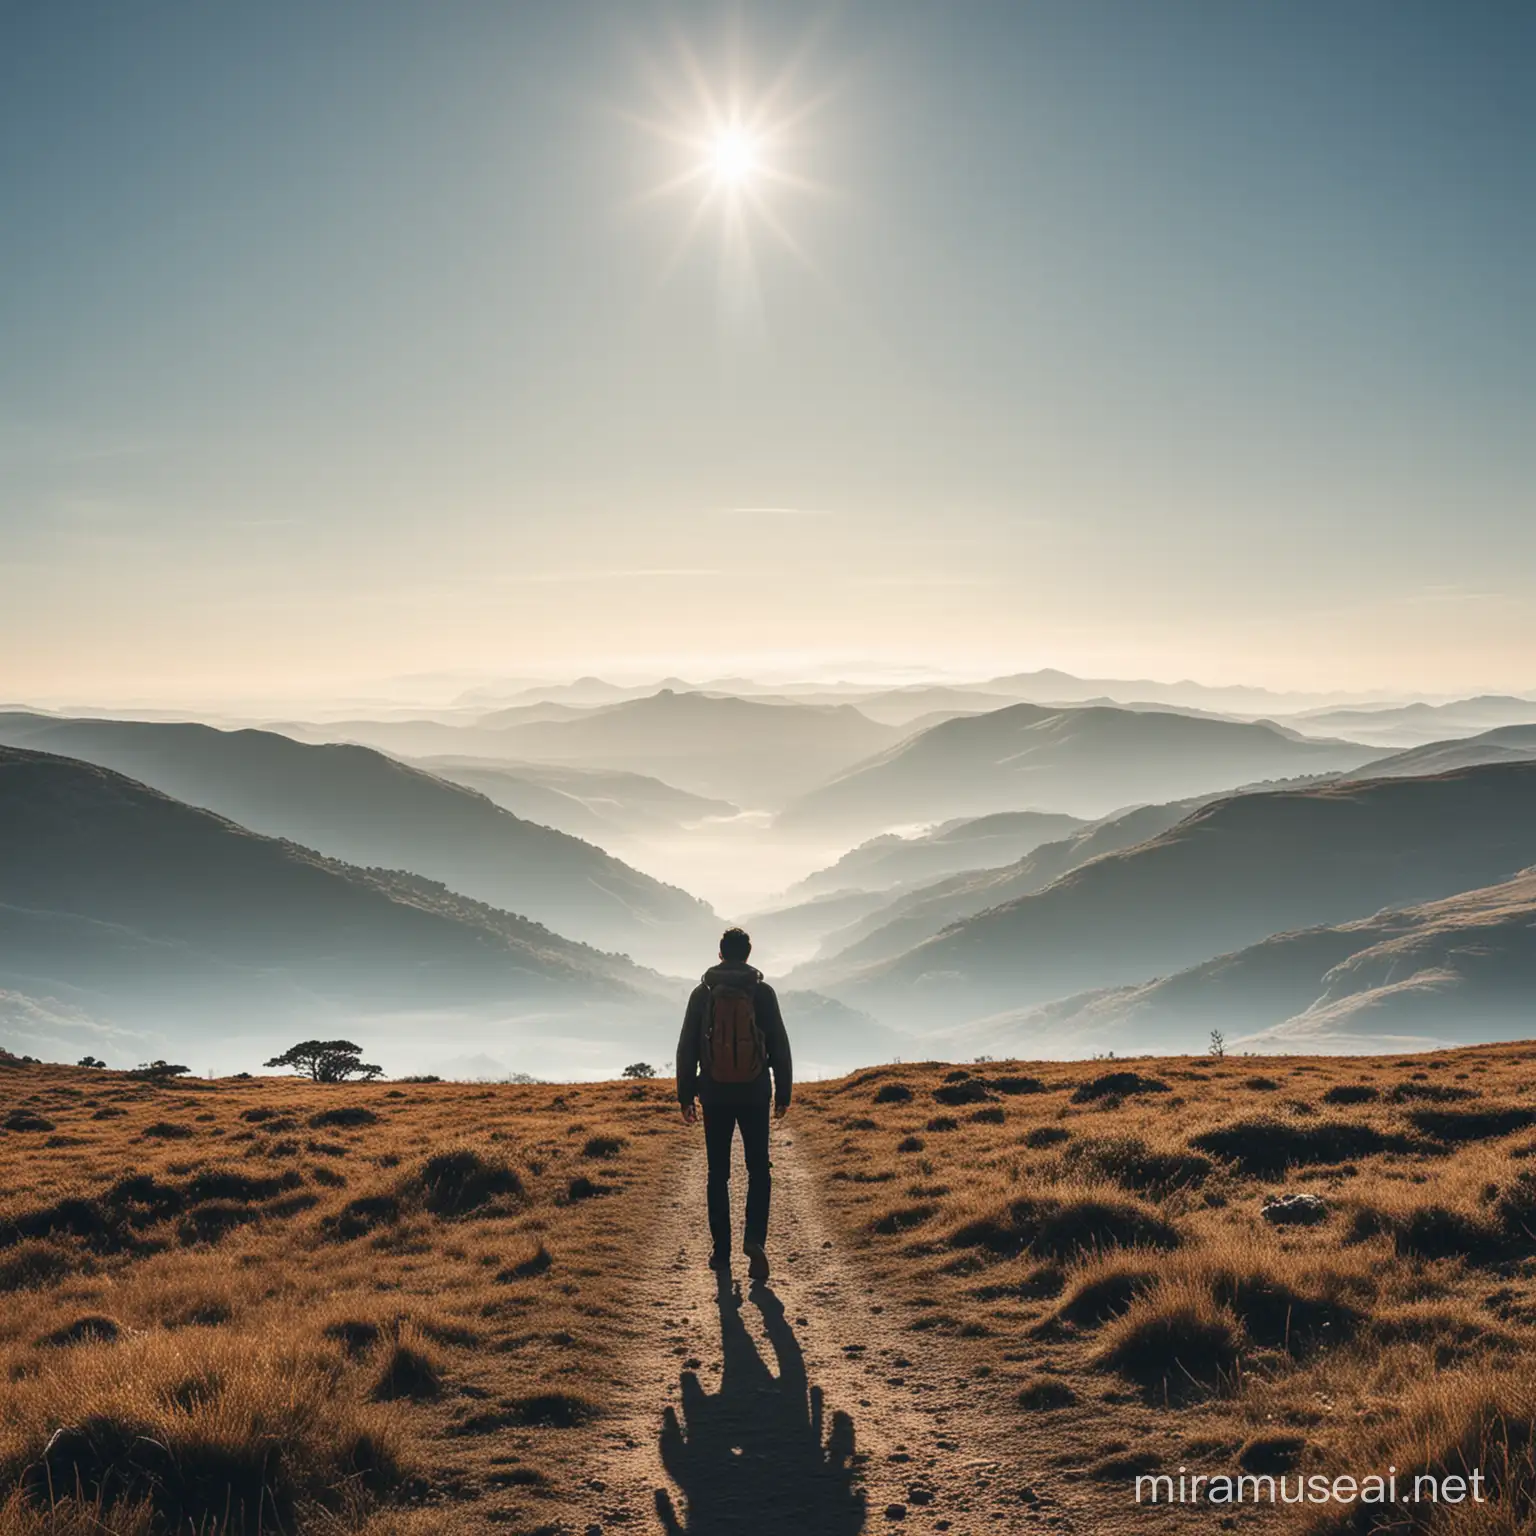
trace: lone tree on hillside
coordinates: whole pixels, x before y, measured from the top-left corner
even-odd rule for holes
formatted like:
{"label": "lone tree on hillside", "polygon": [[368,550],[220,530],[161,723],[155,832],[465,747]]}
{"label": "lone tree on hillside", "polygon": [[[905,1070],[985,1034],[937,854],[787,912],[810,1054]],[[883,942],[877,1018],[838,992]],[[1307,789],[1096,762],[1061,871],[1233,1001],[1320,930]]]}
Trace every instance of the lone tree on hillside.
{"label": "lone tree on hillside", "polygon": [[369,1082],[384,1075],[381,1066],[361,1061],[361,1047],[347,1040],[318,1041],[308,1040],[299,1043],[263,1064],[268,1068],[289,1068],[322,1083],[339,1083],[354,1078]]}
{"label": "lone tree on hillside", "polygon": [[107,1065],[103,1060],[88,1054],[80,1059],[76,1065],[87,1068],[103,1068]]}
{"label": "lone tree on hillside", "polygon": [[648,1063],[638,1062],[625,1067],[622,1072],[622,1077],[626,1079],[653,1079],[656,1075],[656,1069]]}
{"label": "lone tree on hillside", "polygon": [[140,1064],[126,1075],[130,1077],[144,1079],[158,1083],[165,1083],[176,1077],[187,1074],[190,1070],[186,1065],[173,1063],[158,1058],[151,1062]]}

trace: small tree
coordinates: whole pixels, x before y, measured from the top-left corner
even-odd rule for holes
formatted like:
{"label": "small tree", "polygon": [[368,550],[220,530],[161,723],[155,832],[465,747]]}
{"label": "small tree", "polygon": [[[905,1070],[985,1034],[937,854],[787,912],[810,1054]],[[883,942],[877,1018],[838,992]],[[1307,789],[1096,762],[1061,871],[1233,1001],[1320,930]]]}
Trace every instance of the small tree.
{"label": "small tree", "polygon": [[1210,1033],[1210,1041],[1207,1054],[1215,1058],[1224,1058],[1226,1051],[1226,1044],[1224,1036],[1220,1029],[1212,1029]]}
{"label": "small tree", "polygon": [[186,1065],[172,1063],[158,1058],[149,1063],[141,1063],[127,1075],[145,1079],[153,1082],[164,1083],[176,1077],[187,1074],[189,1069]]}
{"label": "small tree", "polygon": [[311,1040],[301,1042],[263,1064],[268,1068],[288,1068],[322,1083],[339,1083],[355,1078],[368,1082],[384,1075],[381,1066],[361,1061],[361,1047],[347,1040],[318,1041]]}
{"label": "small tree", "polygon": [[88,1054],[80,1059],[76,1065],[86,1068],[104,1068],[107,1064],[103,1060]]}
{"label": "small tree", "polygon": [[626,1079],[652,1079],[656,1077],[656,1069],[647,1062],[636,1062],[624,1068],[621,1075]]}

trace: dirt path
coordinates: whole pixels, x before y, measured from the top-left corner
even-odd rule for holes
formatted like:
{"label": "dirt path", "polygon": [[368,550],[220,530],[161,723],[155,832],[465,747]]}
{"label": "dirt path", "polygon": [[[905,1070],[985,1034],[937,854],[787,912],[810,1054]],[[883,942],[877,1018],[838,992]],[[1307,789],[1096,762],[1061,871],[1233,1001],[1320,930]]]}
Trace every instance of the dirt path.
{"label": "dirt path", "polygon": [[[743,1272],[723,1283],[707,1268],[708,1236],[703,1217],[704,1153],[700,1135],[658,1209],[650,1256],[635,1282],[635,1318],[651,1318],[648,1343],[633,1358],[635,1410],[608,1430],[578,1528],[589,1536],[620,1531],[664,1532],[669,1536],[849,1536],[865,1530],[1073,1532],[1073,1516],[1031,1481],[1021,1445],[1004,1443],[999,1419],[978,1403],[974,1384],[934,1345],[907,1331],[834,1242],[822,1218],[813,1168],[789,1121],[775,1131],[771,1253],[775,1270],[768,1286],[752,1287]],[[745,1181],[738,1144],[733,1186],[735,1229],[739,1234]]]}

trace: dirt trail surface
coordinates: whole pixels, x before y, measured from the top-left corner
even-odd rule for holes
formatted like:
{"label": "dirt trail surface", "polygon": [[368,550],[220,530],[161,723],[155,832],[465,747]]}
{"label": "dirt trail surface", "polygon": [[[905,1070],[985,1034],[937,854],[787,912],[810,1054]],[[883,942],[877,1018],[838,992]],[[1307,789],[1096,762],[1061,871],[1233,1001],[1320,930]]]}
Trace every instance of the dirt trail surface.
{"label": "dirt trail surface", "polygon": [[[691,1536],[849,1536],[862,1531],[1073,1531],[1084,1527],[1031,1476],[1025,1446],[1010,1442],[962,1369],[901,1327],[836,1243],[820,1211],[814,1171],[790,1120],[774,1129],[770,1283],[753,1287],[739,1258],[733,1278],[719,1281],[706,1265],[709,1243],[703,1210],[706,1165],[700,1136],[657,1209],[650,1257],[635,1278],[632,1323],[642,1338],[633,1355],[632,1407],[605,1432],[584,1515],[586,1534],[639,1530]],[[739,1236],[745,1179],[738,1142],[732,1184],[735,1230]]]}

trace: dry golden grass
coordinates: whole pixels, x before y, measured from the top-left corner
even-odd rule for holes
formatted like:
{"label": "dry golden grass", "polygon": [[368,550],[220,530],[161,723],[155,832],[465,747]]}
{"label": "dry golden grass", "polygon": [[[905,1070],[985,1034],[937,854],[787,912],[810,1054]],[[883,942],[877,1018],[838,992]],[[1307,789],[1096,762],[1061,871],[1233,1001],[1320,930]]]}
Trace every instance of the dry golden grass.
{"label": "dry golden grass", "polygon": [[[1482,1468],[1494,1494],[1487,1504],[1395,1506],[1375,1526],[1365,1506],[1267,1510],[1242,1517],[1332,1532],[1380,1529],[1508,1535],[1535,1531],[1536,1386],[1531,1383],[1536,1303],[1536,1049],[1519,1046],[1378,1059],[1270,1058],[1168,1059],[1062,1064],[892,1065],[804,1089],[797,1108],[839,1226],[907,1315],[893,1326],[937,1338],[996,1405],[1009,1434],[1029,1437],[1054,1473],[1102,1496],[1105,1528],[1125,1522],[1136,1472],[1267,1470],[1364,1476],[1384,1470]],[[1262,1215],[1266,1197],[1316,1194],[1325,1204],[1316,1224],[1274,1225]]]}
{"label": "dry golden grass", "polygon": [[158,1087],[108,1072],[4,1063],[0,1071],[0,1232],[0,1534],[297,1532],[396,1533],[542,1529],[557,1521],[592,1434],[625,1397],[624,1361],[634,1327],[622,1290],[629,1256],[646,1241],[648,1203],[675,1147],[671,1086],[314,1085],[292,1079],[189,1081]]}
{"label": "dry golden grass", "polygon": [[[517,1087],[444,1084],[316,1086],[286,1078],[152,1085],[101,1071],[2,1064],[0,1081],[0,1536],[317,1531],[323,1536],[569,1530],[602,1436],[659,1406],[633,1402],[632,1362],[652,1321],[633,1293],[655,1206],[683,1146],[669,1083]],[[1489,1503],[1392,1508],[1393,1529],[1435,1536],[1536,1536],[1536,1089],[1529,1046],[1396,1059],[1191,1059],[1071,1064],[896,1065],[801,1089],[792,1116],[843,1242],[884,1300],[883,1324],[969,1381],[1003,1444],[1027,1444],[1041,1484],[1072,1484],[1112,1531],[1152,1518],[1130,1502],[1137,1472],[1484,1473]],[[1234,1518],[1335,1536],[1384,1528],[1364,1507],[1249,1509]],[[1322,1197],[1316,1224],[1277,1225],[1263,1216],[1265,1198],[1300,1193]],[[1206,1529],[1209,1507],[1168,1526]]]}

